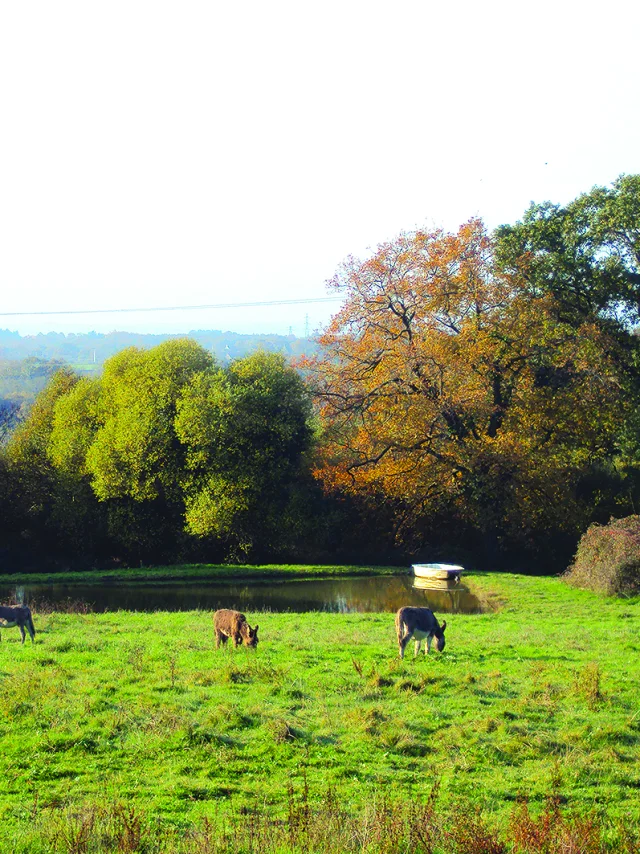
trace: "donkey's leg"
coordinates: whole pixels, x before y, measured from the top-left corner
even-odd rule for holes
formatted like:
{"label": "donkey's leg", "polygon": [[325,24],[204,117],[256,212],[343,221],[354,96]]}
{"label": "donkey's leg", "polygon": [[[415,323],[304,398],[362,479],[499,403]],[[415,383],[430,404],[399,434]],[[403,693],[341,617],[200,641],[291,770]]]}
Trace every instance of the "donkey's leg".
{"label": "donkey's leg", "polygon": [[415,638],[414,659],[419,654],[421,646],[422,640],[421,638]]}
{"label": "donkey's leg", "polygon": [[399,639],[400,657],[404,659],[404,654],[406,647],[410,641],[414,633],[408,631],[403,637]]}
{"label": "donkey's leg", "polygon": [[21,641],[22,645],[24,645],[26,636],[25,627],[24,629],[24,624],[20,623],[19,625],[19,629],[21,634]]}
{"label": "donkey's leg", "polygon": [[223,633],[216,629],[215,631],[216,641],[216,649],[218,649],[221,643],[226,645],[227,637]]}
{"label": "donkey's leg", "polygon": [[427,644],[425,650],[425,654],[430,653],[431,645],[433,639],[433,635],[428,635],[427,638]]}

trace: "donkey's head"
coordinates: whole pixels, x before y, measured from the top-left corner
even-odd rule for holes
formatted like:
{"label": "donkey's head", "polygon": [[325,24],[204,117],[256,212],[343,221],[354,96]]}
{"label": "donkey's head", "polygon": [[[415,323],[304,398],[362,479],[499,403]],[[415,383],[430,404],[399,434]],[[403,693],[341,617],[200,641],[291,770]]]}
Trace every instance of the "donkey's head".
{"label": "donkey's head", "polygon": [[441,627],[434,632],[436,649],[440,652],[444,651],[445,643],[445,639],[444,634],[446,627],[446,620],[443,620]]}
{"label": "donkey's head", "polygon": [[258,644],[258,624],[253,630],[247,622],[246,629],[243,633],[243,642],[245,646],[249,647],[256,648]]}

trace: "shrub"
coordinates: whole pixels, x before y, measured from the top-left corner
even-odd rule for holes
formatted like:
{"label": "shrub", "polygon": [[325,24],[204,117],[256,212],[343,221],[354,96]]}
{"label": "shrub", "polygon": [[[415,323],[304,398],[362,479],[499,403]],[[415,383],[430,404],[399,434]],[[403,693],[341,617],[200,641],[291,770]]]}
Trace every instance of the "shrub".
{"label": "shrub", "polygon": [[640,593],[640,516],[635,515],[620,519],[613,519],[605,526],[595,524],[589,527],[580,540],[574,561],[565,575],[566,580],[573,585],[609,595],[630,594]]}

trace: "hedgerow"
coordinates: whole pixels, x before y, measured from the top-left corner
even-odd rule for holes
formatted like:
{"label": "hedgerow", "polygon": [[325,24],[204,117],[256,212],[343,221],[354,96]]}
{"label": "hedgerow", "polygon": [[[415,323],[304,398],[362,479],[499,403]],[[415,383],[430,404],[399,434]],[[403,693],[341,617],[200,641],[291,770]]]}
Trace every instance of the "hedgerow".
{"label": "hedgerow", "polygon": [[595,524],[590,526],[579,542],[574,561],[564,577],[572,585],[608,595],[635,594],[640,593],[640,516],[634,515],[620,519],[613,519],[605,526]]}

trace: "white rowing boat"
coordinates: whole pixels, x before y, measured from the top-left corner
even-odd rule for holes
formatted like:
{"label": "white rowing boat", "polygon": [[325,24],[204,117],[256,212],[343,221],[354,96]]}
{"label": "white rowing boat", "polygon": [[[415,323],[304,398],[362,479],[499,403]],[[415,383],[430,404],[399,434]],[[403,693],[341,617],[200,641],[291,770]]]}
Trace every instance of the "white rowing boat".
{"label": "white rowing boat", "polygon": [[457,565],[440,563],[429,563],[427,564],[416,564],[412,565],[415,577],[421,579],[444,580],[458,582],[464,569],[461,565]]}

